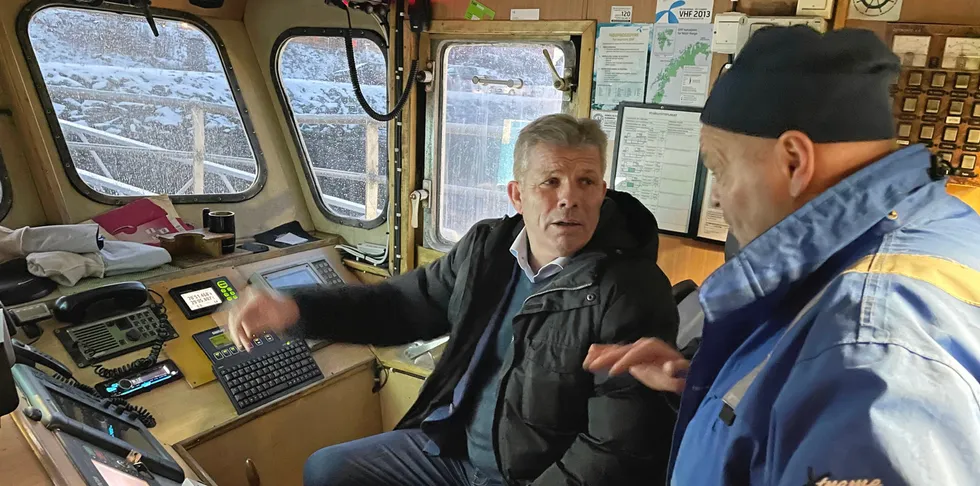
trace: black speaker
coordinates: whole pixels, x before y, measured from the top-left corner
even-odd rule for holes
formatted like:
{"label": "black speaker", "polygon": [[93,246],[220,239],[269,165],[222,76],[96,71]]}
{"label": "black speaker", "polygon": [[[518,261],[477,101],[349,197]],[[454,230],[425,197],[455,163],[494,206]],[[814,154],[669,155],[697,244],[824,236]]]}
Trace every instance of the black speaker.
{"label": "black speaker", "polygon": [[225,0],[189,0],[192,5],[202,8],[219,8],[223,6]]}

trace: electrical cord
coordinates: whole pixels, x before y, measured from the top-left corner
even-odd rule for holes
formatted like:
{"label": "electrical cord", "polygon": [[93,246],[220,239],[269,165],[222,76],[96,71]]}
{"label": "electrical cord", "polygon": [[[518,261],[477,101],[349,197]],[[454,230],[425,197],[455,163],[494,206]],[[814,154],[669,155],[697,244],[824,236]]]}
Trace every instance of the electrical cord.
{"label": "electrical cord", "polygon": [[160,329],[162,326],[162,321],[167,321],[167,314],[163,297],[156,291],[149,289],[148,291],[160,298],[159,303],[154,300],[152,309],[159,321],[157,338],[153,343],[149,354],[145,357],[139,358],[128,364],[115,368],[111,368],[105,367],[100,364],[94,366],[93,371],[100,377],[107,380],[114,379],[136,372],[144,370],[156,364],[164,345],[164,338],[160,337]]}
{"label": "electrical cord", "polygon": [[373,119],[377,121],[386,122],[394,119],[408,101],[411,92],[415,84],[415,80],[419,63],[418,58],[420,35],[416,32],[416,43],[415,47],[416,51],[415,59],[411,63],[410,71],[406,79],[406,87],[403,92],[401,97],[396,103],[391,112],[385,114],[381,114],[375,111],[369,104],[362,92],[357,73],[353,50],[352,23],[350,12],[350,6],[346,8],[348,24],[348,28],[345,32],[345,38],[347,55],[352,87],[359,103],[366,113]]}
{"label": "electrical cord", "polygon": [[66,377],[56,372],[53,377],[93,397],[106,399],[105,401],[121,408],[125,411],[134,414],[137,419],[147,428],[151,428],[155,427],[157,423],[154,417],[149,411],[142,407],[134,405],[121,398],[117,398],[105,397],[99,394],[96,389],[92,387],[80,382],[75,377]]}

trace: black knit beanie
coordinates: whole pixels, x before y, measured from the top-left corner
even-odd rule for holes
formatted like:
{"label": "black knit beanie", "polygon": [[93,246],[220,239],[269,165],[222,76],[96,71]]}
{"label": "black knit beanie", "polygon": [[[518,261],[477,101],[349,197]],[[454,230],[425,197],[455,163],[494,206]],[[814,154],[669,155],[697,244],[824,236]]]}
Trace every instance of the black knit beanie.
{"label": "black knit beanie", "polygon": [[881,140],[895,138],[895,126],[889,89],[896,79],[900,69],[900,60],[873,32],[859,29],[844,29],[821,34],[806,26],[763,28],[750,38],[729,70],[718,79],[701,114],[701,123],[731,132],[773,139],[790,130],[801,130],[817,143]]}

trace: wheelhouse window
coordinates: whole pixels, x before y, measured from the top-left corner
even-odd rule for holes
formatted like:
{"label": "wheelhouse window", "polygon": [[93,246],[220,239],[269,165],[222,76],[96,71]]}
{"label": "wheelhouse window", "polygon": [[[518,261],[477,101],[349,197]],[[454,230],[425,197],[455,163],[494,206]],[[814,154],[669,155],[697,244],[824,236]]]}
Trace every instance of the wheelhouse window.
{"label": "wheelhouse window", "polygon": [[[303,159],[305,171],[321,210],[328,218],[345,224],[362,227],[375,227],[383,223],[388,202],[388,147],[387,124],[371,119],[359,104],[352,85],[348,62],[346,44],[342,31],[322,29],[299,29],[282,35],[274,62],[280,99],[287,112],[293,136]],[[353,54],[362,93],[374,110],[387,113],[387,64],[380,37],[370,31],[354,31]]]}
{"label": "wheelhouse window", "polygon": [[507,195],[507,183],[513,179],[514,148],[520,129],[542,115],[564,112],[569,106],[562,92],[554,87],[552,74],[542,50],[548,50],[558,72],[563,72],[569,47],[559,43],[507,42],[454,42],[441,45],[441,92],[438,102],[439,117],[434,177],[436,193],[432,222],[434,226],[427,234],[427,244],[443,251],[456,242],[478,221],[515,213]]}
{"label": "wheelhouse window", "polygon": [[49,119],[68,176],[80,191],[98,201],[114,203],[127,196],[171,195],[176,202],[243,200],[259,192],[263,181],[261,157],[248,117],[242,114],[243,106],[222,45],[208,26],[191,17],[175,19],[162,14],[154,17],[160,36],[154,36],[145,18],[137,10],[120,7],[98,9],[43,5],[34,11],[24,11],[28,19],[21,32],[30,67],[38,82],[41,101],[49,105]]}

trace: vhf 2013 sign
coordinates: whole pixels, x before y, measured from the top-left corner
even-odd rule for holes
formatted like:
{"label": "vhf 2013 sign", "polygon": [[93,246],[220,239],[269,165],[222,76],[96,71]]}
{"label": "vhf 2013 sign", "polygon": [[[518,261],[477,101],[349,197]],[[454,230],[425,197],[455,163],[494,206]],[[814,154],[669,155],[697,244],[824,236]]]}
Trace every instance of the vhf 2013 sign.
{"label": "vhf 2013 sign", "polygon": [[712,18],[713,0],[658,0],[658,7],[656,15],[655,22],[660,23],[710,23]]}

